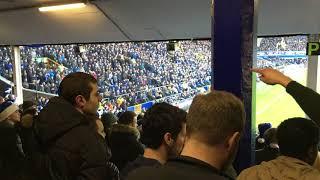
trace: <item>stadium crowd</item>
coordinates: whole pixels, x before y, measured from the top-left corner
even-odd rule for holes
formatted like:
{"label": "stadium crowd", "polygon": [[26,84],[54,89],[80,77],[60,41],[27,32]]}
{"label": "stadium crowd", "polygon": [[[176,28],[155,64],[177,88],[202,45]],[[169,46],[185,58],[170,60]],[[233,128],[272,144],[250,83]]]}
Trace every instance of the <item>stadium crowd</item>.
{"label": "stadium crowd", "polygon": [[257,52],[258,51],[301,51],[305,51],[305,50],[307,43],[307,36],[289,36],[285,37],[272,37],[258,38]]}
{"label": "stadium crowd", "polygon": [[[176,45],[176,50],[173,52],[167,52],[167,42],[148,42],[126,43],[92,44],[84,45],[85,51],[80,53],[77,49],[77,45],[51,45],[36,47],[21,47],[21,67],[22,71],[23,87],[48,93],[57,94],[58,88],[57,88],[63,77],[72,72],[86,72],[91,74],[98,79],[98,84],[103,97],[109,104],[105,106],[109,110],[114,111],[113,106],[117,109],[125,110],[127,106],[138,104],[157,99],[162,99],[168,102],[177,101],[182,98],[192,97],[197,89],[197,87],[202,87],[211,83],[210,77],[210,41],[179,41]],[[10,53],[11,49],[7,47],[0,48],[0,60],[2,68],[1,75],[12,81],[12,75],[13,71]]]}
{"label": "stadium crowd", "polygon": [[258,56],[257,67],[262,68],[274,68],[280,70],[284,68],[289,65],[301,65],[305,67],[307,66],[307,58],[304,53],[300,53],[301,51],[305,52],[307,40],[307,36],[292,36],[288,37],[267,37],[258,39]]}

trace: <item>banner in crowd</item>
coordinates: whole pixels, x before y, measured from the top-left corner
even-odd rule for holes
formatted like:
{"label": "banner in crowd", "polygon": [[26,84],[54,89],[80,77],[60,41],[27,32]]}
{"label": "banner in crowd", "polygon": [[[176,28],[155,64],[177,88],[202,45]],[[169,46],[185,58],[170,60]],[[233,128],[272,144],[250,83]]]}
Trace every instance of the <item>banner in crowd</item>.
{"label": "banner in crowd", "polygon": [[136,114],[140,114],[142,111],[142,104],[139,104],[134,106],[134,110]]}

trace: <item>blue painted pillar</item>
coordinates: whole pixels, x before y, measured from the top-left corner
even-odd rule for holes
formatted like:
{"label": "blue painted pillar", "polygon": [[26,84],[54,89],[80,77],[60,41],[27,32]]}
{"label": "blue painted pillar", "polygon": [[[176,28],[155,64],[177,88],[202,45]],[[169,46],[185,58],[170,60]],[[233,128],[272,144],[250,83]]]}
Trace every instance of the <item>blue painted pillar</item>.
{"label": "blue painted pillar", "polygon": [[256,23],[255,12],[258,2],[257,0],[212,0],[212,64],[213,76],[212,81],[213,89],[218,90],[224,90],[234,94],[244,101],[246,113],[246,125],[243,136],[241,140],[237,157],[234,163],[234,167],[238,172],[252,165],[254,158],[254,129],[254,123],[251,116],[252,112],[252,73],[250,72],[253,62],[256,47]]}

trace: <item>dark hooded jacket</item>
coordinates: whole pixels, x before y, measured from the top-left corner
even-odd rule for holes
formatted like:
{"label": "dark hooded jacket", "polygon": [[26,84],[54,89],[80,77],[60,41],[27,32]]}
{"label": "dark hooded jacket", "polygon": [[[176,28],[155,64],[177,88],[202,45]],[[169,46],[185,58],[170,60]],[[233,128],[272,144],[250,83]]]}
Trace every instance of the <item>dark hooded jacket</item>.
{"label": "dark hooded jacket", "polygon": [[128,125],[119,124],[115,124],[112,128],[111,130],[110,137],[110,145],[112,154],[111,161],[116,164],[120,171],[123,169],[128,162],[133,161],[140,155],[144,154],[144,149],[141,143],[138,141],[139,137],[139,130]]}
{"label": "dark hooded jacket", "polygon": [[69,179],[86,180],[103,180],[112,179],[110,170],[107,166],[108,158],[105,144],[103,139],[93,130],[85,116],[73,107],[70,103],[59,97],[55,97],[50,100],[48,104],[40,113],[38,117],[35,121],[34,127],[39,141],[41,142],[41,146],[46,147],[47,152],[52,160],[58,168],[61,174],[62,174]]}
{"label": "dark hooded jacket", "polygon": [[18,128],[8,121],[4,121],[0,122],[0,179],[3,180],[9,180],[20,179],[21,174],[24,166],[25,161],[25,157],[24,154],[20,137],[18,132]]}

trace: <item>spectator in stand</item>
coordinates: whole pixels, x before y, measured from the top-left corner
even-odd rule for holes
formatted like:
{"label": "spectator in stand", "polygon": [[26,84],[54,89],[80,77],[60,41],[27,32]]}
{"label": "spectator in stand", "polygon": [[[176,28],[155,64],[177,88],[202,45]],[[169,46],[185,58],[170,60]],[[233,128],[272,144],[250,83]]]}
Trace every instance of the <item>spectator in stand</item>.
{"label": "spectator in stand", "polygon": [[101,119],[102,122],[104,126],[105,131],[108,135],[108,132],[110,132],[110,130],[114,124],[117,124],[118,119],[114,114],[109,112],[110,113],[106,113],[102,114]]}
{"label": "spectator in stand", "polygon": [[38,114],[36,104],[32,101],[24,101],[22,105],[22,107],[21,112],[22,110],[21,117],[21,122],[23,125],[23,126],[28,128],[32,127],[33,123],[33,118]]}
{"label": "spectator in stand", "polygon": [[257,150],[262,149],[264,148],[266,144],[265,143],[265,138],[264,140],[263,136],[266,130],[270,129],[273,126],[269,123],[262,123],[258,125],[259,134],[256,138],[256,147],[255,149]]}
{"label": "spectator in stand", "polygon": [[275,179],[288,180],[303,180],[320,179],[320,172],[312,166],[314,163],[318,153],[319,133],[319,127],[315,123],[310,120],[303,118],[293,118],[286,120],[279,125],[277,132],[277,137],[280,149],[280,155],[277,159],[266,162],[262,162],[260,165],[254,166],[243,171],[241,173],[238,178],[238,180],[271,180]]}
{"label": "spectator in stand", "polygon": [[114,124],[111,129],[111,131],[109,139],[111,150],[112,155],[111,160],[117,166],[120,171],[124,168],[127,163],[134,160],[140,155],[144,154],[144,149],[142,145],[139,141],[140,137],[140,134],[137,128],[137,118],[135,113],[130,111],[126,111],[121,114],[118,121],[118,124]]}
{"label": "spectator in stand", "polygon": [[[99,140],[99,135],[92,128],[90,121],[86,115],[96,115],[99,102],[101,98],[98,92],[97,81],[93,76],[85,73],[78,72],[67,75],[60,84],[59,89],[59,96],[51,98],[48,104],[39,114],[34,126],[39,138],[40,146],[46,150],[45,153],[55,161],[56,169],[62,177],[69,179],[76,179],[89,180],[93,179],[98,180],[113,179],[114,175],[108,165],[108,156],[106,152],[105,144]],[[51,176],[45,173],[49,171],[39,171],[36,176],[42,179],[47,179]],[[42,147],[48,143],[50,143],[50,147]]]}
{"label": "spectator in stand", "polygon": [[121,172],[122,177],[125,178],[132,171],[138,168],[146,166],[159,166],[165,164],[169,158],[173,158],[177,157],[181,153],[184,143],[186,131],[186,117],[187,113],[183,110],[169,104],[165,103],[159,103],[154,105],[146,112],[142,121],[142,134],[141,139],[142,143],[146,146],[143,156],[140,156],[133,161],[128,163],[127,165]]}
{"label": "spectator in stand", "polygon": [[265,144],[263,148],[255,151],[255,162],[257,165],[264,161],[269,161],[274,159],[278,157],[279,155],[279,148],[278,141],[276,135],[277,128],[268,128],[270,129],[266,130],[263,136],[264,141],[265,139]]}
{"label": "spectator in stand", "polygon": [[19,107],[10,101],[5,101],[0,106],[0,164],[0,179],[8,179],[12,180],[19,179],[22,177],[25,166],[26,159],[25,156],[18,126],[17,126],[20,121],[20,116]]}

